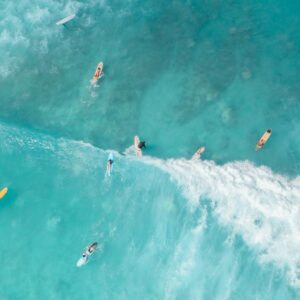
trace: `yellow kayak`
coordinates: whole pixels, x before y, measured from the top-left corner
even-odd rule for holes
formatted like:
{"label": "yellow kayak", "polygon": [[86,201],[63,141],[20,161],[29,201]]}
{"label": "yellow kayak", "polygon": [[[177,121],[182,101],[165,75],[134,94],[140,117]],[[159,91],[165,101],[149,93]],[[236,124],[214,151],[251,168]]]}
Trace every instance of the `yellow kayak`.
{"label": "yellow kayak", "polygon": [[6,194],[8,190],[8,188],[6,187],[4,188],[0,191],[0,199],[2,199]]}
{"label": "yellow kayak", "polygon": [[271,129],[268,129],[263,135],[260,139],[256,145],[256,150],[260,150],[264,145],[267,141],[271,135],[272,131]]}

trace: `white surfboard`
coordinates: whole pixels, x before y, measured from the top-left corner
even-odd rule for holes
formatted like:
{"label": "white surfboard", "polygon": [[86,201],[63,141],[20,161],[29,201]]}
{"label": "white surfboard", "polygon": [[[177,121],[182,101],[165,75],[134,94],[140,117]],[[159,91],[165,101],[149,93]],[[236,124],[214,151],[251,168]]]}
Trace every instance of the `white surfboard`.
{"label": "white surfboard", "polygon": [[200,159],[201,155],[205,152],[205,147],[200,147],[193,156],[192,159],[192,160],[196,160]]}
{"label": "white surfboard", "polygon": [[140,140],[138,136],[135,136],[134,139],[134,145],[137,157],[138,156],[142,156],[142,151],[138,146],[140,142]]}
{"label": "white surfboard", "polygon": [[[79,259],[76,264],[77,267],[81,267],[86,264],[87,264],[88,261],[90,256],[94,253],[97,248],[97,242],[94,242],[94,243],[90,245],[84,253]],[[93,251],[91,253],[89,250],[91,247]]]}
{"label": "white surfboard", "polygon": [[56,21],[56,25],[63,25],[75,18],[77,16],[74,14],[71,15],[66,17],[62,19],[57,22]]}
{"label": "white surfboard", "polygon": [[88,262],[88,257],[86,256],[85,258],[83,257],[80,258],[77,262],[76,266],[78,267],[82,267],[84,265]]}

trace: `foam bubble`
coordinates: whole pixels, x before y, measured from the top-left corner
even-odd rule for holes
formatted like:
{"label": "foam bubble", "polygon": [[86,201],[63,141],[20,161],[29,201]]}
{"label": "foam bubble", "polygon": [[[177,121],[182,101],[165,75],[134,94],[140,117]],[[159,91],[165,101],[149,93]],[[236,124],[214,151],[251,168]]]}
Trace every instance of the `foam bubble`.
{"label": "foam bubble", "polygon": [[50,231],[54,231],[59,223],[61,222],[61,218],[60,217],[54,216],[55,217],[50,217],[52,218],[48,219],[47,224],[47,229]]}
{"label": "foam bubble", "polygon": [[50,14],[48,10],[49,9],[41,8],[37,6],[38,7],[33,8],[28,12],[27,12],[25,16],[27,20],[33,24],[40,23],[47,18],[49,18]]}

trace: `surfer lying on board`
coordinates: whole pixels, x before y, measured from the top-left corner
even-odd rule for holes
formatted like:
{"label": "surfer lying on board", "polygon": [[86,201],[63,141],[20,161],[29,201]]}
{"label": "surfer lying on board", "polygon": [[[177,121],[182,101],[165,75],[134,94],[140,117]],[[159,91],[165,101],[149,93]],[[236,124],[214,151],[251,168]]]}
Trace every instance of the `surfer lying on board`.
{"label": "surfer lying on board", "polygon": [[137,156],[141,157],[142,155],[142,148],[146,148],[146,142],[144,141],[140,141],[139,137],[137,135],[135,136],[134,137],[134,146],[136,153]]}
{"label": "surfer lying on board", "polygon": [[95,72],[94,76],[97,78],[99,78],[101,70],[101,68],[102,67],[98,66]]}
{"label": "surfer lying on board", "polygon": [[89,246],[85,253],[82,254],[83,259],[84,258],[87,258],[96,250],[97,246],[97,242],[94,242],[93,244]]}
{"label": "surfer lying on board", "polygon": [[97,67],[93,77],[92,82],[93,83],[95,84],[100,77],[101,77],[103,68],[103,62],[100,62]]}
{"label": "surfer lying on board", "polygon": [[257,148],[262,148],[265,144],[266,142],[269,138],[272,132],[272,130],[270,129],[268,129],[261,138],[258,142],[257,144]]}

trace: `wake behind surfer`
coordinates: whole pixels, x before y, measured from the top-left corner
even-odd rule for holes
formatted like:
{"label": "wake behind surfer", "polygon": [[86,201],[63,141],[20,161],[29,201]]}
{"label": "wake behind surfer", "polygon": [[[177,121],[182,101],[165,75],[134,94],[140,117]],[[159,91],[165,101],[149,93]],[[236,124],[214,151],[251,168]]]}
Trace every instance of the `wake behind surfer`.
{"label": "wake behind surfer", "polygon": [[98,243],[96,242],[94,242],[94,243],[88,246],[84,252],[81,257],[77,262],[77,267],[80,267],[84,265],[88,262],[89,258],[95,251],[97,247]]}

